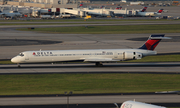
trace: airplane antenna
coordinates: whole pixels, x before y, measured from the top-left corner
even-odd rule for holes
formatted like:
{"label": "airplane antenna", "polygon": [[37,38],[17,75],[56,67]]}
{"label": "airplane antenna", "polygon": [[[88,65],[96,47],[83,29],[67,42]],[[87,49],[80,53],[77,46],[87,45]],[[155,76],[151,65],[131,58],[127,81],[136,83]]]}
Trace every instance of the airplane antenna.
{"label": "airplane antenna", "polygon": [[135,98],[134,101],[135,103]]}
{"label": "airplane antenna", "polygon": [[40,50],[41,52],[41,49]]}

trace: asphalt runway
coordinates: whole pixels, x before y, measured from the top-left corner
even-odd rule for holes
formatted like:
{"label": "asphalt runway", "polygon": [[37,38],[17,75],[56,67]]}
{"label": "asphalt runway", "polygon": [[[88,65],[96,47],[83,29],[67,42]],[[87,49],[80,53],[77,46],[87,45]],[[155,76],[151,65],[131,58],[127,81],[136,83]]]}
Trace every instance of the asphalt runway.
{"label": "asphalt runway", "polygon": [[164,74],[162,73],[169,74],[179,74],[180,72],[180,62],[172,62],[170,63],[104,63],[102,67],[96,67],[94,63],[89,63],[79,64],[75,63],[71,64],[22,64],[20,69],[19,67],[18,69],[17,65],[1,65],[0,70],[0,74],[42,74],[49,73],[47,74],[58,73],[99,73],[150,73],[157,74],[159,73]]}
{"label": "asphalt runway", "polygon": [[[157,95],[153,94],[155,95],[116,95],[98,96],[70,96],[69,100],[69,104],[105,104],[122,103],[128,100],[133,100],[135,99],[137,101],[149,103],[180,103],[180,96],[176,94],[161,94]],[[12,106],[19,105],[54,105],[63,104],[67,104],[67,96],[62,96],[58,97],[59,96],[55,97],[10,97],[12,98],[6,97],[0,98],[0,106],[7,106],[14,105]]]}

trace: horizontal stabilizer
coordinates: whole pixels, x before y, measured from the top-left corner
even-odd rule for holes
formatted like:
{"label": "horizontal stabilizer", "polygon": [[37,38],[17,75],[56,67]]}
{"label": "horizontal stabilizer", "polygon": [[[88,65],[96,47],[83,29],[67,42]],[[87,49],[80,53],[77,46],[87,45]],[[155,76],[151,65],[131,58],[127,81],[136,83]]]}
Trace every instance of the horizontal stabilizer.
{"label": "horizontal stabilizer", "polygon": [[148,39],[172,39],[169,37],[151,37]]}
{"label": "horizontal stabilizer", "polygon": [[148,39],[143,46],[138,49],[150,50],[154,50],[158,44],[162,39],[172,39],[168,37],[163,37],[166,35],[162,34],[152,34],[154,35],[150,35]]}

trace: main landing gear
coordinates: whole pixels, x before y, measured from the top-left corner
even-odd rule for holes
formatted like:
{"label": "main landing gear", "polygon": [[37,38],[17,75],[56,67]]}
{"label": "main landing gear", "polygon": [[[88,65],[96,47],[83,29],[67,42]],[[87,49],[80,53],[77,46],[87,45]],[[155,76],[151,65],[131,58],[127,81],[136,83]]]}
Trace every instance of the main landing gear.
{"label": "main landing gear", "polygon": [[95,62],[96,66],[101,67],[99,66],[103,66],[102,62],[96,62],[96,64]]}
{"label": "main landing gear", "polygon": [[19,69],[21,67],[19,63],[17,64],[18,66]]}

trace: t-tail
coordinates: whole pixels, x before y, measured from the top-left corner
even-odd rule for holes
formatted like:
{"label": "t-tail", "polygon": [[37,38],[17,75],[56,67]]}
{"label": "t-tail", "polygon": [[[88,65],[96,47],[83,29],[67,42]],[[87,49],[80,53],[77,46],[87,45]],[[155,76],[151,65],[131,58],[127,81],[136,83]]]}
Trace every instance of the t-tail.
{"label": "t-tail", "polygon": [[79,6],[80,7],[84,6],[83,5],[82,2]]}
{"label": "t-tail", "polygon": [[147,8],[146,6],[139,12],[145,12]]}
{"label": "t-tail", "polygon": [[164,9],[159,9],[157,13],[162,13]]}
{"label": "t-tail", "polygon": [[159,43],[162,39],[172,39],[168,37],[163,37],[166,35],[162,34],[157,34],[159,35],[150,35],[150,36],[143,46],[138,49],[150,50],[154,50]]}
{"label": "t-tail", "polygon": [[121,8],[123,7],[119,6],[115,8],[117,9],[115,10],[118,10],[123,9]]}

